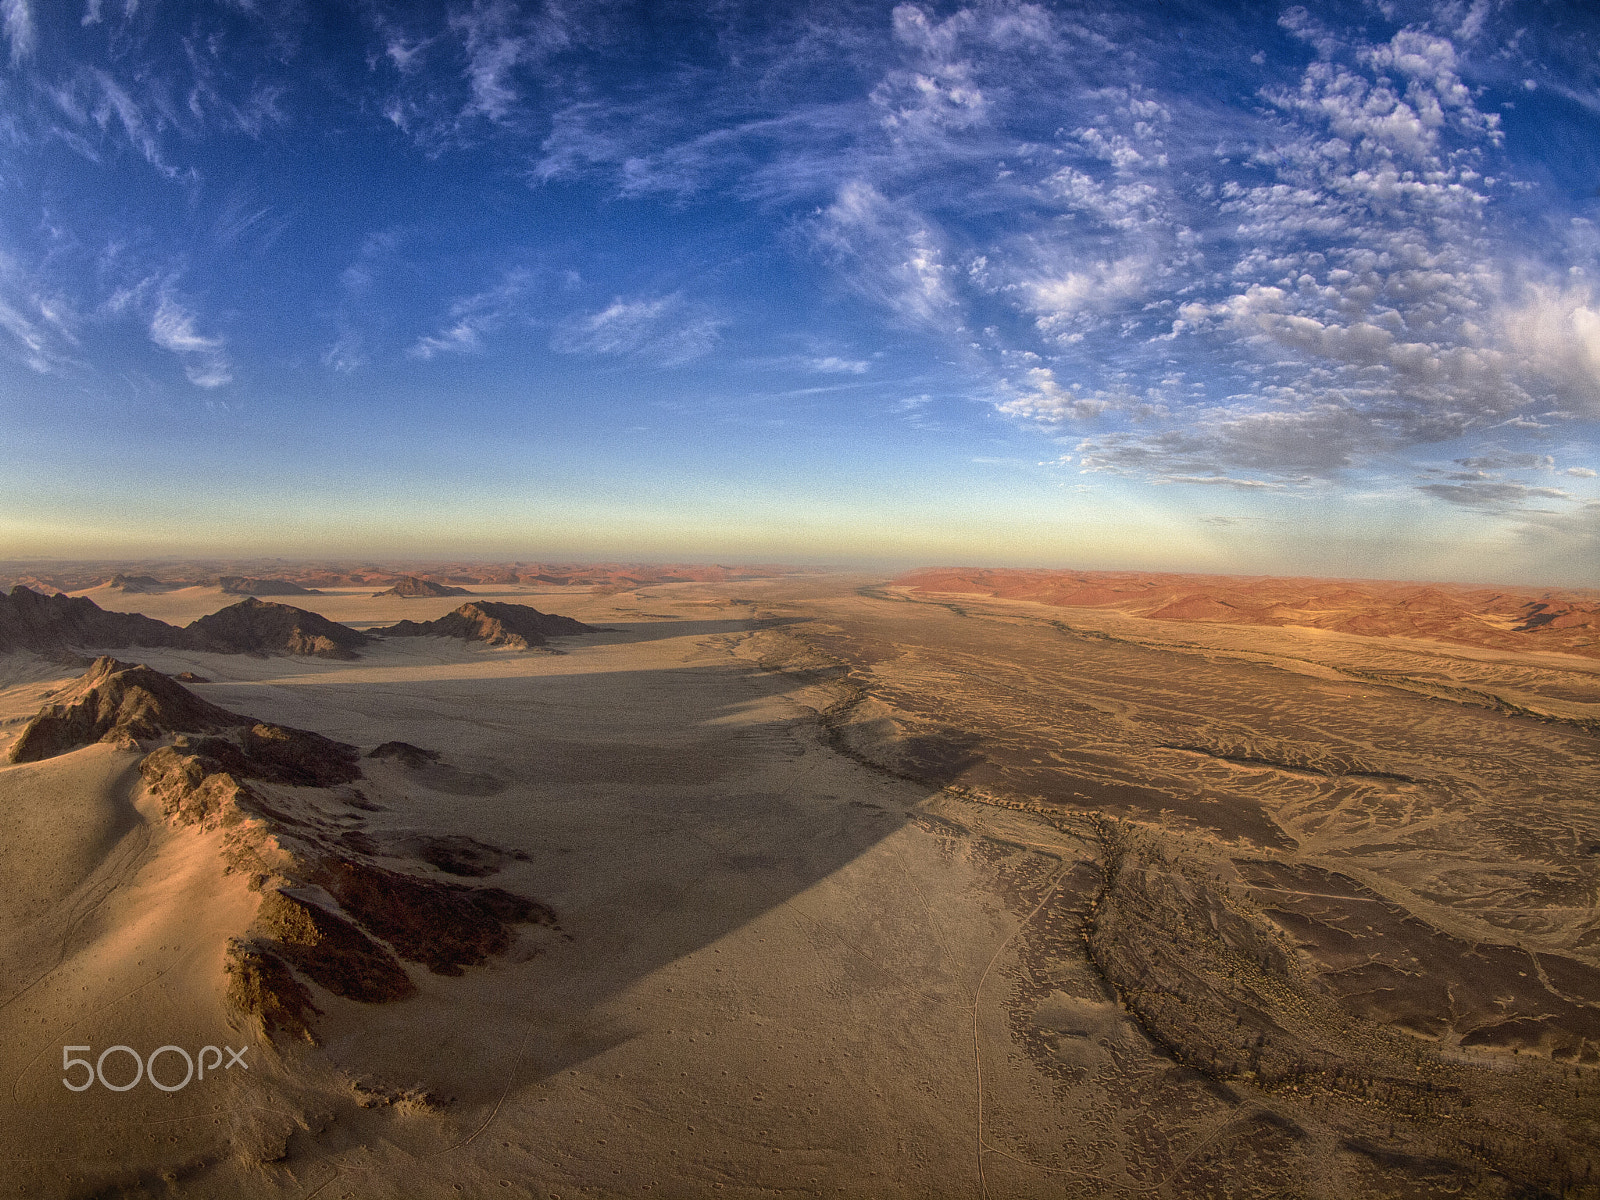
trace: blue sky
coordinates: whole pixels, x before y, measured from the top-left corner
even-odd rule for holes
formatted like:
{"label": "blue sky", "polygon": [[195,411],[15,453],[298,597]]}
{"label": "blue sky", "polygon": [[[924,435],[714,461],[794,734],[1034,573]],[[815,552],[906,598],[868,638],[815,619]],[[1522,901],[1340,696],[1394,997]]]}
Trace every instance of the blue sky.
{"label": "blue sky", "polygon": [[1193,4],[354,3],[0,0],[0,557],[236,552],[1004,563],[1600,584],[1600,22],[1588,6],[1477,1],[1267,7]]}

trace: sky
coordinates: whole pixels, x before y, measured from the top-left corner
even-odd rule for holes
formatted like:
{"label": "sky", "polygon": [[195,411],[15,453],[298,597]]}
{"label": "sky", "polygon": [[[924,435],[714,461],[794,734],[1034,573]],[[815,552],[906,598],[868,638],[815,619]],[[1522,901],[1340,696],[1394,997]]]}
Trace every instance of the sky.
{"label": "sky", "polygon": [[1600,8],[1509,0],[1320,4],[735,2],[151,0],[0,0],[0,559],[215,553],[1056,566],[1600,585]]}

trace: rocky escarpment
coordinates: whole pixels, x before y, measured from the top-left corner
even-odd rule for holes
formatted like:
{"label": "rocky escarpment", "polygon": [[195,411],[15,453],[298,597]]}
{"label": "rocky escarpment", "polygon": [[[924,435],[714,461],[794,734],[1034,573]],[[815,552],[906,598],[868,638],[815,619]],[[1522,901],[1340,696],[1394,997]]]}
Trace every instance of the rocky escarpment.
{"label": "rocky escarpment", "polygon": [[185,647],[189,642],[184,630],[143,615],[104,611],[88,598],[73,598],[59,593],[50,597],[18,584],[8,594],[0,593],[0,653],[21,650],[47,653],[70,647],[90,646],[115,649],[133,646],[158,647]]}
{"label": "rocky escarpment", "polygon": [[336,659],[352,659],[358,657],[356,650],[370,641],[367,635],[314,613],[288,605],[258,600],[252,597],[195,621],[184,630],[191,648],[224,653],[263,653],[278,652]]}
{"label": "rocky escarpment", "polygon": [[426,877],[376,861],[411,862],[412,843],[440,842],[475,869],[450,874],[487,874],[517,856],[453,834],[430,839],[412,832],[385,840],[362,832],[355,812],[374,808],[353,785],[362,779],[359,749],[310,731],[263,722],[215,706],[148,667],[101,658],[66,696],[37,714],[7,755],[11,762],[37,762],[95,740],[139,750],[160,741],[139,763],[143,784],[171,824],[220,831],[227,869],[245,873],[262,900],[251,924],[229,943],[226,961],[229,1000],[241,1016],[260,1023],[263,1034],[315,1041],[314,1023],[331,996],[370,1004],[402,999],[416,991],[407,962],[441,975],[458,975],[509,948],[517,924],[555,922],[544,905],[506,890]]}
{"label": "rocky escarpment", "polygon": [[404,598],[421,598],[442,597],[471,594],[467,589],[420,578],[415,576],[404,576],[390,588],[373,594],[374,598],[384,596],[394,596]]}
{"label": "rocky escarpment", "polygon": [[519,649],[527,649],[545,645],[551,637],[597,632],[595,628],[568,617],[543,613],[531,606],[475,600],[438,619],[425,622],[404,621],[372,632],[387,637],[450,637]]}

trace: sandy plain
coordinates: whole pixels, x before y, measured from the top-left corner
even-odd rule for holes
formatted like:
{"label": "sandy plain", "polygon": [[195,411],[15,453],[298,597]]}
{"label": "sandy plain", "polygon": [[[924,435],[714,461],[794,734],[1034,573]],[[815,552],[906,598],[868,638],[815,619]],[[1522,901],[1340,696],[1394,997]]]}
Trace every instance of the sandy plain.
{"label": "sandy plain", "polygon": [[[548,654],[489,650],[437,639],[385,640],[351,663],[138,650],[120,656],[212,680],[192,690],[221,706],[371,748],[395,738],[443,753],[433,768],[364,759],[366,807],[329,807],[328,820],[391,842],[419,831],[469,836],[509,852],[488,882],[548,904],[560,927],[524,926],[510,953],[452,979],[413,969],[413,998],[369,1005],[318,993],[320,1046],[268,1041],[225,1002],[222,957],[260,899],[224,868],[216,834],[168,825],[137,784],[138,754],[103,745],[0,769],[0,1066],[0,1195],[353,1196],[1417,1196],[1597,1195],[1592,1156],[1600,1137],[1600,743],[1585,723],[1600,715],[1600,663],[1314,631],[1206,626],[990,599],[918,596],[871,578],[815,577],[672,586],[606,596],[515,585],[469,589],[607,627]],[[248,1064],[171,1091],[64,1088],[61,1047],[244,1045]],[[401,600],[345,590],[291,601],[357,628],[442,616],[461,598]],[[0,667],[0,751],[69,673],[21,654]],[[235,599],[198,587],[156,596],[87,593],[101,605],[184,624]]]}

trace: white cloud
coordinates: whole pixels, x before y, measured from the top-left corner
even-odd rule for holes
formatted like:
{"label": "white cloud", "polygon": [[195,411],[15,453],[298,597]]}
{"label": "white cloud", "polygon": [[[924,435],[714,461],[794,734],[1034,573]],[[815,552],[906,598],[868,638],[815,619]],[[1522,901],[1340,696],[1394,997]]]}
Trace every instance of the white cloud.
{"label": "white cloud", "polygon": [[597,313],[573,316],[560,324],[551,345],[562,353],[635,356],[666,366],[679,366],[712,352],[726,323],[675,294],[655,298],[628,300],[619,298]]}
{"label": "white cloud", "polygon": [[[422,32],[373,6],[364,6],[382,47],[371,59],[392,64],[397,88],[374,107],[432,154],[477,141],[484,125],[518,127],[528,116],[529,94],[542,88],[537,69],[552,56],[571,45],[577,32],[564,4],[552,0],[523,8],[509,0],[474,0],[469,7],[423,9]],[[457,87],[445,86],[441,72],[460,69]],[[444,66],[454,57],[455,67]],[[424,60],[433,70],[423,70]]]}
{"label": "white cloud", "polygon": [[36,43],[36,32],[29,0],[0,0],[0,21],[11,44],[11,61],[14,66],[33,54]]}
{"label": "white cloud", "polygon": [[1439,16],[1448,23],[1451,19],[1460,18],[1454,32],[1454,36],[1464,42],[1471,42],[1480,36],[1490,11],[1490,0],[1473,0],[1469,8],[1458,2],[1440,5],[1437,11]]}
{"label": "white cloud", "polygon": [[149,336],[156,345],[179,356],[183,363],[185,373],[191,383],[204,388],[216,388],[232,381],[232,371],[225,349],[224,339],[219,336],[207,336],[197,332],[195,315],[170,297],[163,296],[150,323]]}
{"label": "white cloud", "polygon": [[0,248],[0,329],[10,336],[11,343],[29,369],[41,374],[59,374],[75,361],[74,354],[80,342],[78,331],[82,321],[71,301],[54,288],[39,269],[26,267]]}
{"label": "white cloud", "polygon": [[[510,271],[496,287],[455,300],[451,305],[448,320],[437,332],[419,337],[405,352],[410,357],[427,362],[442,354],[468,354],[480,352],[484,346],[484,338],[520,313],[525,295],[531,281],[526,271]],[[359,278],[346,283],[360,284]]]}
{"label": "white cloud", "polygon": [[481,332],[485,322],[477,316],[464,318],[435,334],[422,336],[407,351],[409,356],[427,361],[441,354],[478,352],[482,347]]}
{"label": "white cloud", "polygon": [[1061,387],[1050,368],[1032,368],[1025,372],[1026,383],[1021,386],[1005,385],[1006,398],[996,403],[997,410],[1008,415],[1048,423],[1092,419],[1115,407],[1114,401],[1102,396],[1084,396],[1077,389]]}
{"label": "white cloud", "polygon": [[1569,493],[1557,488],[1528,486],[1514,481],[1484,479],[1458,482],[1421,484],[1416,487],[1418,491],[1454,504],[1474,508],[1497,509],[1511,507],[1532,499],[1571,500]]}
{"label": "white cloud", "polygon": [[982,90],[973,84],[965,64],[953,63],[932,74],[910,71],[893,71],[872,91],[871,100],[882,112],[882,125],[893,137],[909,139],[934,139],[950,131],[964,130],[985,120],[989,107]]}
{"label": "white cloud", "polygon": [[813,226],[816,239],[857,290],[909,322],[943,329],[958,320],[955,296],[950,281],[952,270],[944,260],[943,235],[932,222],[902,204],[891,203],[872,183],[855,179],[844,184]]}
{"label": "white cloud", "polygon": [[0,298],[0,327],[6,330],[21,348],[24,360],[32,370],[42,374],[51,372],[58,358],[52,353],[47,332],[23,312],[4,300]]}
{"label": "white cloud", "polygon": [[1600,415],[1600,303],[1586,287],[1558,289],[1552,285],[1530,285],[1522,302],[1501,311],[1506,341],[1524,358],[1528,370],[1555,384],[1563,401],[1592,415]]}
{"label": "white cloud", "polygon": [[101,96],[89,115],[103,132],[107,129],[114,114],[127,138],[151,165],[167,177],[175,177],[179,172],[164,160],[154,133],[139,104],[107,72],[97,69],[91,73],[100,88]]}
{"label": "white cloud", "polygon": [[1158,484],[1184,484],[1206,486],[1218,486],[1240,491],[1276,491],[1283,490],[1288,486],[1280,481],[1266,481],[1254,479],[1229,477],[1221,475],[1185,475],[1178,474],[1161,476],[1151,481]]}
{"label": "white cloud", "polygon": [[325,365],[342,374],[349,374],[364,366],[367,361],[360,336],[352,331],[348,331],[341,334],[323,354],[322,360]]}
{"label": "white cloud", "polygon": [[1112,261],[1095,262],[1080,270],[1070,270],[1055,278],[1037,279],[1020,285],[1026,308],[1036,315],[1036,324],[1041,331],[1056,339],[1075,339],[1085,318],[1092,318],[1145,294],[1153,265],[1142,257],[1130,256]]}
{"label": "white cloud", "polygon": [[476,0],[471,10],[452,13],[449,25],[464,41],[468,60],[466,71],[472,98],[467,110],[494,120],[502,120],[520,97],[511,79],[512,70],[530,53],[529,41],[517,31],[516,9],[505,0],[494,0],[490,3]]}
{"label": "white cloud", "polygon": [[830,355],[828,356],[807,358],[802,360],[802,365],[813,371],[832,374],[865,374],[871,366],[867,361],[846,359]]}

